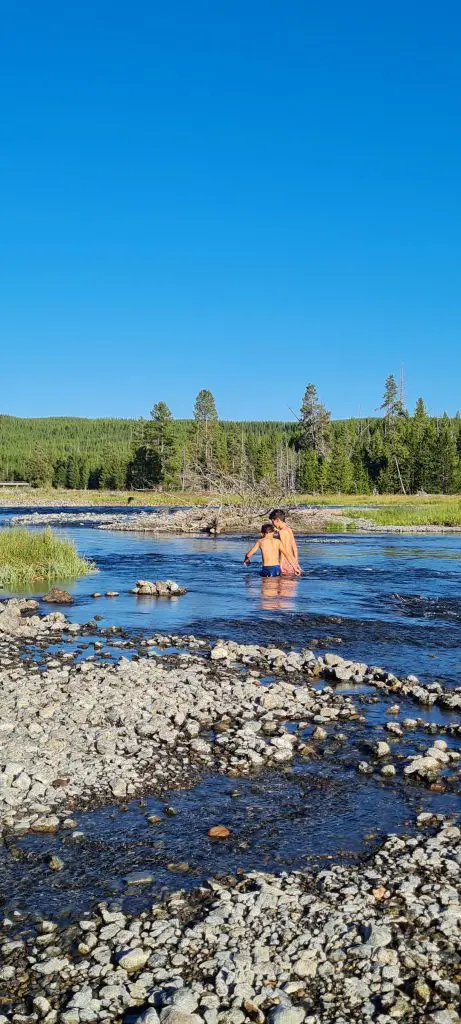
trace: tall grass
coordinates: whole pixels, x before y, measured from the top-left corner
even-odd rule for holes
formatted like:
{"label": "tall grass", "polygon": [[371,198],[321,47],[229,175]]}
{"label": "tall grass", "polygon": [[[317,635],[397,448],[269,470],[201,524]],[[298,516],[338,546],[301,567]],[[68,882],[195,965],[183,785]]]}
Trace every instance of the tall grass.
{"label": "tall grass", "polygon": [[79,555],[71,541],[58,539],[50,529],[38,532],[21,529],[6,529],[0,531],[0,586],[5,587],[25,586],[41,580],[50,581],[80,576],[95,571],[95,566]]}
{"label": "tall grass", "polygon": [[404,505],[393,505],[371,510],[361,511],[360,518],[367,518],[375,524],[383,526],[420,526],[461,527],[461,501],[458,496],[454,499],[436,502],[420,503],[420,499]]}

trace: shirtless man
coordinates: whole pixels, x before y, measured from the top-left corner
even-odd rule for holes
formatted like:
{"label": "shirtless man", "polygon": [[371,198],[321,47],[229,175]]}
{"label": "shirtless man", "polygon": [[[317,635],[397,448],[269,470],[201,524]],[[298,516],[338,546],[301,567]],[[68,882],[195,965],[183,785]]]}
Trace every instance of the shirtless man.
{"label": "shirtless man", "polygon": [[277,577],[281,575],[280,563],[282,556],[290,567],[290,571],[296,575],[300,575],[300,569],[292,562],[289,554],[284,545],[283,540],[275,537],[274,526],[270,523],[262,525],[261,532],[261,537],[246,554],[244,560],[244,565],[249,565],[252,557],[259,550],[261,553],[263,564],[261,575],[264,577]]}
{"label": "shirtless man", "polygon": [[282,554],[280,562],[282,575],[292,575],[293,571],[292,566],[294,562],[296,576],[301,574],[299,563],[298,550],[295,538],[292,530],[285,521],[285,512],[280,509],[275,509],[269,514],[269,518],[274,526],[282,542],[288,553],[288,559]]}

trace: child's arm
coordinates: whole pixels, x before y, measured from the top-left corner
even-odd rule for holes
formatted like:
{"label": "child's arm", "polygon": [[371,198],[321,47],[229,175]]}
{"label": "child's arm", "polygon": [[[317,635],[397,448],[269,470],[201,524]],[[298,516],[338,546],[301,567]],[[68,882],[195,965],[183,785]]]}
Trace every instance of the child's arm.
{"label": "child's arm", "polygon": [[258,550],[260,546],[260,541],[258,540],[253,546],[246,554],[244,560],[244,565],[248,565],[249,564],[252,557]]}
{"label": "child's arm", "polygon": [[287,560],[296,575],[301,575],[301,571],[298,565],[295,565],[290,555],[282,541],[280,539],[279,543],[280,547],[280,551],[284,556]]}

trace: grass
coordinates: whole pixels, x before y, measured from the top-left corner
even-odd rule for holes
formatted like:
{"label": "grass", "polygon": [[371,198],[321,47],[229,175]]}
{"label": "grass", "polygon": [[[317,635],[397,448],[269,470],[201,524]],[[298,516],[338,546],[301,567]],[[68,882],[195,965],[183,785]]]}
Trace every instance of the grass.
{"label": "grass", "polygon": [[377,525],[384,526],[424,526],[461,527],[461,501],[459,496],[438,501],[424,502],[420,499],[409,501],[405,504],[391,505],[374,510],[367,510],[360,513],[360,518],[368,519]]}
{"label": "grass", "polygon": [[51,529],[38,532],[19,529],[5,529],[0,532],[0,586],[9,588],[28,585],[41,580],[49,582],[59,579],[66,579],[83,575],[95,571],[95,566],[79,555],[72,542],[56,538]]}

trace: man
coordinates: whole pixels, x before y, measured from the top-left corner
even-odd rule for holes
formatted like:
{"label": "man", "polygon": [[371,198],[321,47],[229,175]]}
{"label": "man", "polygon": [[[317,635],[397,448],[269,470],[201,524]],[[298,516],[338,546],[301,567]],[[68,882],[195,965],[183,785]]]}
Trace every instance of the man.
{"label": "man", "polygon": [[259,550],[261,554],[263,565],[261,575],[264,577],[275,577],[281,575],[280,562],[283,556],[290,567],[291,574],[299,575],[300,571],[295,564],[291,562],[289,553],[285,548],[282,540],[275,536],[274,526],[270,522],[261,526],[261,537],[246,554],[244,560],[244,565],[248,566],[253,555]]}
{"label": "man", "polygon": [[270,513],[269,518],[277,532],[282,543],[288,554],[288,558],[286,558],[282,551],[280,563],[282,575],[293,575],[293,563],[295,567],[295,574],[300,576],[301,570],[299,564],[298,550],[295,538],[292,530],[285,521],[285,512],[280,509],[275,509]]}

